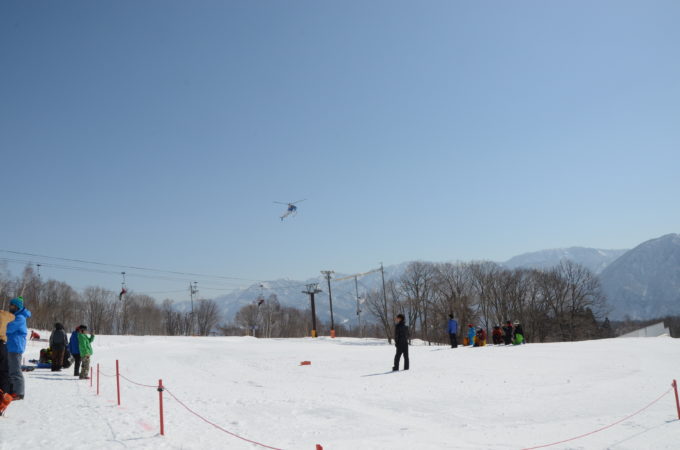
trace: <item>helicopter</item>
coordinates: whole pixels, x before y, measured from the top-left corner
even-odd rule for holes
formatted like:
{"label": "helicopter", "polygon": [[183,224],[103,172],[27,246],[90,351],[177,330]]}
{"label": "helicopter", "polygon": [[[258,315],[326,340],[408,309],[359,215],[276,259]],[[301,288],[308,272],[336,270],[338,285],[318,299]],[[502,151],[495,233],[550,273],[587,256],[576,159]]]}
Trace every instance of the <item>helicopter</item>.
{"label": "helicopter", "polygon": [[276,201],[273,203],[287,205],[287,209],[284,213],[284,214],[280,216],[281,221],[282,221],[287,217],[291,215],[293,215],[293,216],[297,214],[297,206],[294,206],[298,203],[305,201],[307,199],[304,199],[293,202],[278,202]]}

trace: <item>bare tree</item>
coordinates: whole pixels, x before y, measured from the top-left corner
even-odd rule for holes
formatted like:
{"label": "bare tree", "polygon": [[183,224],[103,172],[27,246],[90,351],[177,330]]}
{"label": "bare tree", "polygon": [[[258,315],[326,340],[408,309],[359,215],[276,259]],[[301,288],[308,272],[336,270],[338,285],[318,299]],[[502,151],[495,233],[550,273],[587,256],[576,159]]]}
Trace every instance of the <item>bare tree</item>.
{"label": "bare tree", "polygon": [[220,316],[219,309],[216,302],[214,300],[204,299],[200,299],[198,303],[195,316],[197,321],[198,329],[200,335],[207,336],[216,326],[220,320]]}
{"label": "bare tree", "polygon": [[461,327],[474,319],[472,284],[469,266],[465,264],[442,263],[435,266],[434,293],[433,313],[435,323],[440,324],[436,329],[436,338],[438,342],[447,342],[448,338],[447,323],[449,313],[457,319]]}
{"label": "bare tree", "polygon": [[382,328],[384,335],[390,344],[393,337],[393,327],[395,312],[395,306],[398,302],[398,292],[397,285],[394,280],[390,280],[386,283],[385,294],[380,290],[368,291],[366,298],[366,305],[369,311],[378,321]]}
{"label": "bare tree", "polygon": [[[99,287],[89,287],[84,290],[83,297],[85,305],[85,318],[88,323],[89,329],[96,332],[103,333],[112,328],[111,323],[111,318],[116,316],[108,315],[111,311],[111,304],[113,297],[113,292]],[[106,327],[104,326],[106,322],[110,324]]]}

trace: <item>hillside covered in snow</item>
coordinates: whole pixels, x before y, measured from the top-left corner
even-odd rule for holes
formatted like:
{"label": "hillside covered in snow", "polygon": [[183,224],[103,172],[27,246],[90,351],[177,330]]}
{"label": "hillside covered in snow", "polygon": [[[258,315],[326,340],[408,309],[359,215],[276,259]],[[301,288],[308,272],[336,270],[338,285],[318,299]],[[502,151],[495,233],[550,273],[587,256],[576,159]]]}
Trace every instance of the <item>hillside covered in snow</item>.
{"label": "hillside covered in snow", "polygon": [[[80,449],[255,449],[264,447],[246,442],[229,433],[275,448],[313,450],[318,443],[326,450],[381,449],[521,449],[561,441],[621,422],[594,434],[552,447],[559,449],[676,449],[680,425],[669,383],[679,377],[680,340],[668,338],[641,338],[477,348],[412,345],[410,371],[389,372],[395,348],[378,339],[265,339],[226,337],[137,337],[97,336],[94,342],[94,364],[101,364],[100,395],[96,396],[96,375],[93,384],[75,379],[70,370],[55,373],[39,369],[26,374],[26,400],[14,402],[0,422],[0,449],[13,450],[61,448]],[[159,394],[154,387],[161,378],[164,384],[165,436],[159,436]],[[122,406],[116,405],[115,360],[120,359]],[[31,342],[25,359],[37,357],[41,343]],[[211,426],[186,408],[222,428]]]}

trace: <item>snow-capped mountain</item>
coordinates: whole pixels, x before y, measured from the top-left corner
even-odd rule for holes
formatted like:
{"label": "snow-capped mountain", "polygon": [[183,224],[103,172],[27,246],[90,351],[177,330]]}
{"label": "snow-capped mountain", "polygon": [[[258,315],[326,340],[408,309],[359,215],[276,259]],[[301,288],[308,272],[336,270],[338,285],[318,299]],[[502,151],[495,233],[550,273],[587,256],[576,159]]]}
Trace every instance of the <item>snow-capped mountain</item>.
{"label": "snow-capped mountain", "polygon": [[509,269],[520,268],[524,268],[547,269],[557,265],[564,260],[569,260],[585,266],[596,274],[601,272],[610,264],[626,252],[627,250],[598,249],[581,247],[569,247],[571,248],[553,249],[527,253],[516,256],[501,264]]}
{"label": "snow-capped mountain", "polygon": [[[650,240],[629,251],[575,247],[539,251],[518,255],[499,265],[508,268],[527,268],[548,269],[566,259],[581,264],[600,275],[604,292],[612,309],[611,318],[621,318],[626,315],[636,318],[658,317],[667,314],[680,314],[680,234],[670,234],[657,239]],[[254,303],[262,296],[266,299],[274,293],[281,305],[305,309],[309,307],[309,296],[302,293],[308,283],[317,283],[322,292],[316,294],[316,307],[319,318],[326,323],[330,322],[329,303],[326,280],[320,275],[306,280],[283,279],[254,284],[214,299],[222,309],[224,320],[231,321],[242,306]],[[335,323],[353,326],[357,323],[357,292],[353,278],[342,281],[332,281],[333,308]],[[363,299],[367,292],[381,289],[380,271],[358,278],[358,296]],[[410,262],[385,267],[385,280],[401,277]],[[369,316],[366,306],[361,306],[366,320]],[[343,278],[344,274],[335,274],[334,278]]]}
{"label": "snow-capped mountain", "polygon": [[[304,309],[310,306],[309,295],[303,293],[307,284],[318,283],[318,287],[322,292],[315,295],[316,313],[323,322],[330,323],[330,309],[327,282],[320,274],[318,277],[305,280],[297,280],[283,279],[254,284],[246,288],[213,299],[221,306],[225,320],[232,320],[238,311],[244,306],[255,303],[262,296],[267,300],[271,294],[275,294],[281,306],[288,306]],[[331,281],[334,320],[336,324],[345,324],[353,327],[357,322],[357,287],[360,299],[363,299],[368,291],[380,289],[382,282],[380,271],[362,277],[358,277],[356,286],[353,278],[341,281]],[[408,263],[403,263],[384,267],[386,280],[400,276],[404,271]],[[364,321],[368,314],[367,308],[361,305],[364,316]],[[343,278],[346,274],[335,274],[333,278]]]}
{"label": "snow-capped mountain", "polygon": [[609,304],[613,309],[610,317],[619,319],[627,315],[635,319],[643,319],[663,316],[670,314],[680,314],[680,234],[670,234],[644,242],[626,253],[608,266],[601,274],[601,282]]}

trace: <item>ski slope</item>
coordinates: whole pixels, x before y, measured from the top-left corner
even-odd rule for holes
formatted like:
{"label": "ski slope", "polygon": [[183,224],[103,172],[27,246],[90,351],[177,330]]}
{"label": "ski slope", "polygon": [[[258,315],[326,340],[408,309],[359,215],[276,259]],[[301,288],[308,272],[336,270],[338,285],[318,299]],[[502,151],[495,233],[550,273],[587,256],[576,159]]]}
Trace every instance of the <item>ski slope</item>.
{"label": "ski slope", "polygon": [[[680,340],[668,338],[638,338],[500,347],[469,348],[417,345],[411,347],[411,371],[389,373],[395,348],[378,339],[258,339],[246,337],[168,337],[96,336],[94,360],[108,376],[115,373],[115,360],[120,359],[121,374],[142,384],[155,385],[161,377],[171,392],[191,409],[229,431],[276,448],[310,450],[320,443],[325,450],[355,449],[519,449],[563,440],[601,428],[637,411],[668,391],[672,378],[680,378]],[[62,448],[79,449],[252,449],[263,448],[238,439],[200,420],[165,393],[165,437],[158,434],[158,391],[121,380],[122,405],[117,407],[115,378],[101,376],[100,396],[88,381],[75,380],[70,369],[57,373],[39,369],[26,374],[26,400],[13,403],[0,421],[0,446],[1,450]],[[680,449],[680,428],[673,393],[669,393],[640,414],[598,433],[549,448],[572,449]],[[30,342],[25,360],[36,357],[42,343]],[[310,366],[299,366],[304,359],[312,362]]]}

